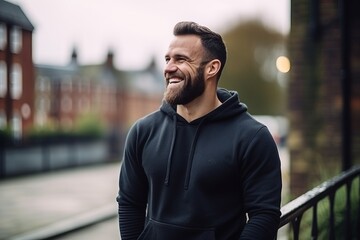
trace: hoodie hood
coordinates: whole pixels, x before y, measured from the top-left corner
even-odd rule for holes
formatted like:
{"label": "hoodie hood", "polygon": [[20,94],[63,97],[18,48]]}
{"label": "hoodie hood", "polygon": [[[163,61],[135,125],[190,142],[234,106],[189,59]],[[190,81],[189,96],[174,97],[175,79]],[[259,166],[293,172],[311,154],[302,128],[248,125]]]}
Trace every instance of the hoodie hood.
{"label": "hoodie hood", "polygon": [[[247,111],[247,106],[240,102],[238,93],[235,91],[230,91],[220,87],[217,91],[217,95],[219,99],[223,104],[200,119],[206,118],[208,122],[209,121],[222,120],[242,113]],[[176,110],[176,106],[171,105],[164,100],[160,109],[162,112],[170,116],[172,119],[174,115],[177,115]]]}
{"label": "hoodie hood", "polygon": [[[224,120],[243,113],[247,111],[247,108],[245,104],[240,103],[237,91],[229,91],[220,87],[217,91],[217,95],[219,99],[222,103],[219,107],[210,112],[204,116],[197,119],[188,124],[198,125],[196,131],[192,140],[190,140],[192,143],[190,148],[189,157],[187,161],[186,175],[185,177],[184,190],[188,189],[191,173],[192,164],[197,141],[200,131],[203,125],[209,122],[220,121]],[[160,110],[171,118],[173,125],[171,145],[168,157],[167,163],[166,174],[164,182],[165,185],[168,185],[170,180],[170,174],[175,142],[177,131],[177,122],[180,121],[184,122],[180,116],[176,112],[176,106],[171,105],[164,100]]]}

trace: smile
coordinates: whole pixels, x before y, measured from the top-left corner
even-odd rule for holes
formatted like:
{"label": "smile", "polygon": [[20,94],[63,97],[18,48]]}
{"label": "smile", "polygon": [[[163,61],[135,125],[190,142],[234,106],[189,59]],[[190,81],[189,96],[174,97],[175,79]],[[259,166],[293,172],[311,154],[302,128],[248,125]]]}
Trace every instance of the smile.
{"label": "smile", "polygon": [[177,78],[172,78],[168,80],[169,85],[170,84],[174,84],[182,82],[184,80]]}

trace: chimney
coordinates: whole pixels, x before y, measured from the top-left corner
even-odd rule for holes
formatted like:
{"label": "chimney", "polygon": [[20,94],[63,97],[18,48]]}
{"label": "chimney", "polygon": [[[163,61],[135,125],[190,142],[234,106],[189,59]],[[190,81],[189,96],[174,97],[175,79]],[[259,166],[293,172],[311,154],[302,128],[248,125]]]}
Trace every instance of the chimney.
{"label": "chimney", "polygon": [[78,63],[77,58],[78,56],[76,47],[74,47],[72,51],[70,63],[70,65],[72,65],[76,66]]}
{"label": "chimney", "polygon": [[113,68],[114,67],[113,62],[114,54],[112,50],[109,50],[107,55],[106,64],[108,66]]}

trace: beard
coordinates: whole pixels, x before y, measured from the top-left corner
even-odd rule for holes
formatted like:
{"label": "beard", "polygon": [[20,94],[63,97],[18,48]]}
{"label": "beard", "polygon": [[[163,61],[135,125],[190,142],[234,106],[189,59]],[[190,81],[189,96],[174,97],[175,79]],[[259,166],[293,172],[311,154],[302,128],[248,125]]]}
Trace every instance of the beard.
{"label": "beard", "polygon": [[[174,105],[184,105],[189,103],[195,99],[196,98],[202,95],[205,89],[204,71],[205,67],[201,65],[197,70],[196,75],[193,79],[189,76],[185,76],[183,79],[184,83],[181,87],[175,88],[166,88],[166,90],[164,94],[164,98],[169,104]],[[175,73],[174,74],[170,74],[170,76],[174,77],[175,76],[179,76],[179,74]],[[167,83],[168,87],[169,83]]]}

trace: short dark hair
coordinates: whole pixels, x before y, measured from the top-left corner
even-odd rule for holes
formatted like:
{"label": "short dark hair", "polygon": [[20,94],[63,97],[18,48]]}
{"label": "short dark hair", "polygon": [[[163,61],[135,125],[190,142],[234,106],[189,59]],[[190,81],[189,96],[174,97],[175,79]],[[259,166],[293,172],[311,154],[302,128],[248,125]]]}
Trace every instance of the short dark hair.
{"label": "short dark hair", "polygon": [[174,36],[185,35],[196,35],[200,37],[202,45],[205,49],[207,56],[205,56],[207,60],[220,59],[221,65],[218,75],[218,79],[220,78],[221,74],[226,62],[227,54],[226,47],[221,35],[212,31],[208,28],[200,25],[194,22],[183,21],[185,22],[180,22],[175,25],[173,32]]}

